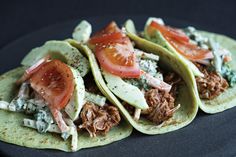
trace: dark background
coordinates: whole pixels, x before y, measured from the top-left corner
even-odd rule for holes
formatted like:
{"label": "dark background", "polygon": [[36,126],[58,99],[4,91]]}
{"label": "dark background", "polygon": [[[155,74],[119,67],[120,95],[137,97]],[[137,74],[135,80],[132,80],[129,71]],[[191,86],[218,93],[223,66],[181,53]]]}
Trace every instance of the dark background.
{"label": "dark background", "polygon": [[[197,0],[199,1],[181,0],[174,1],[168,0],[144,0],[140,1],[130,0],[120,0],[114,1],[106,0],[88,1],[75,0],[61,1],[57,0],[49,1],[44,0],[38,1],[33,1],[19,0],[17,1],[0,1],[0,49],[5,47],[5,51],[1,51],[3,59],[7,49],[5,46],[21,37],[48,26],[59,23],[76,19],[84,19],[96,16],[96,17],[115,16],[119,15],[124,17],[141,15],[163,17],[180,20],[198,26],[198,28],[227,35],[236,39],[236,0]],[[197,118],[192,124],[184,128],[166,135],[154,136],[143,135],[135,131],[131,137],[104,147],[83,150],[77,154],[69,154],[56,151],[45,151],[18,147],[8,144],[0,143],[0,154],[11,156],[93,156],[142,156],[146,155],[151,156],[215,156],[236,156],[236,134],[235,117],[236,107],[223,113],[209,116],[200,111]],[[6,65],[7,60],[0,63],[0,71],[3,72],[7,68],[1,66]],[[177,143],[182,143],[187,144],[181,146]],[[159,141],[166,141],[164,144]],[[19,53],[27,53],[21,52],[19,47]]]}
{"label": "dark background", "polygon": [[114,1],[108,0],[98,0],[94,1],[88,0],[69,0],[65,1],[55,0],[28,0],[4,1],[0,1],[0,48],[12,41],[24,35],[49,25],[66,21],[71,19],[91,17],[92,16],[117,15],[143,15],[165,17],[179,19],[199,24],[202,28],[216,32],[223,33],[232,37],[236,38],[236,0],[160,0],[118,0]]}

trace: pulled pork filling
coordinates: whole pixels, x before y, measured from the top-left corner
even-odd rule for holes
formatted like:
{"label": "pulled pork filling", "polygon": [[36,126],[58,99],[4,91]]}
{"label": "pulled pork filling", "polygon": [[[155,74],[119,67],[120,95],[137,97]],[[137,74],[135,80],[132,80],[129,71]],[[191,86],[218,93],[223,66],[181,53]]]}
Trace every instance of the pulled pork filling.
{"label": "pulled pork filling", "polygon": [[106,105],[102,107],[101,107],[89,102],[87,102],[84,106],[80,114],[81,120],[82,118],[82,124],[80,125],[79,126],[80,129],[86,129],[89,133],[91,137],[96,137],[96,135],[100,134],[104,135],[114,126],[118,125],[121,119],[119,112],[117,108],[113,106]]}
{"label": "pulled pork filling", "polygon": [[[168,93],[161,91],[157,89],[151,89],[146,91],[145,93],[145,97],[146,101],[149,106],[150,107],[146,110],[142,110],[141,113],[144,116],[149,120],[157,124],[160,124],[165,121],[172,117],[175,111],[180,107],[179,105],[175,107],[174,102],[175,104],[175,98],[177,94],[177,86],[181,83],[182,79],[175,73],[169,73],[164,76],[164,81],[167,83],[172,85],[171,91]],[[135,108],[126,103],[124,103],[124,106],[128,111],[132,116],[134,113]]]}
{"label": "pulled pork filling", "polygon": [[[160,124],[165,121],[172,117],[174,113],[180,106],[181,105],[179,105],[175,107],[175,98],[177,94],[177,86],[181,83],[182,79],[175,73],[169,73],[164,76],[164,81],[169,84],[172,85],[171,91],[169,93],[155,89],[150,89],[145,92],[145,98],[147,103],[149,107],[147,110],[142,110],[141,113],[144,116],[149,120],[157,124]],[[124,106],[131,115],[135,114],[134,113],[135,108],[134,107],[129,105],[128,103],[124,102]]]}
{"label": "pulled pork filling", "polygon": [[174,113],[179,107],[180,106],[175,107],[174,105],[175,101],[175,98],[177,94],[177,87],[180,82],[181,82],[181,78],[175,73],[169,73],[164,76],[164,81],[169,84],[172,85],[171,91],[168,93],[161,91],[157,89],[152,89],[145,92],[145,98],[149,106],[150,107],[146,110],[142,112],[142,114],[146,114],[147,119],[157,124],[159,124],[166,120],[167,120],[172,117]]}
{"label": "pulled pork filling", "polygon": [[157,124],[159,124],[166,120],[167,120],[172,117],[175,110],[174,103],[175,100],[173,96],[169,93],[163,92],[165,91],[160,91],[157,89],[151,89],[145,93],[145,97],[149,107],[149,108],[141,113],[146,114],[147,119]]}
{"label": "pulled pork filling", "polygon": [[206,68],[208,67],[198,64],[196,64],[199,69],[204,75],[204,77],[196,77],[196,80],[199,93],[200,97],[200,98],[205,99],[209,99],[209,100],[213,99],[218,96],[223,92],[229,87],[228,82],[222,77],[215,72],[209,72]]}
{"label": "pulled pork filling", "polygon": [[173,97],[176,97],[177,93],[177,90],[178,86],[181,82],[182,80],[180,76],[179,78],[179,75],[175,73],[172,72],[167,74],[164,76],[164,82],[165,82],[171,85],[172,87],[170,93]]}

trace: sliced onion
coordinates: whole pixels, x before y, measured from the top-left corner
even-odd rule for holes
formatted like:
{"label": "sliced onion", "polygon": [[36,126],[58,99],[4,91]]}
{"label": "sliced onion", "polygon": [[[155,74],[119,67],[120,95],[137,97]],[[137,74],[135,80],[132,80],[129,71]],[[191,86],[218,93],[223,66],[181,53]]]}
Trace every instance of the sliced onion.
{"label": "sliced onion", "polygon": [[65,133],[69,131],[69,128],[66,124],[64,120],[61,112],[53,107],[51,106],[53,105],[49,105],[49,108],[52,114],[55,121],[59,128],[62,133]]}
{"label": "sliced onion", "polygon": [[142,75],[145,76],[146,80],[147,80],[147,84],[154,88],[161,90],[161,91],[170,92],[172,86],[157,78],[156,78],[149,74],[143,71],[142,70]]}
{"label": "sliced onion", "polygon": [[210,65],[210,60],[204,59],[206,60],[196,60],[196,62],[204,65]]}
{"label": "sliced onion", "polygon": [[18,84],[19,84],[25,81],[30,78],[31,75],[32,77],[32,74],[39,70],[42,65],[47,62],[50,58],[50,56],[48,55],[42,58],[30,67],[27,69],[25,71],[23,75],[20,79],[15,82]]}

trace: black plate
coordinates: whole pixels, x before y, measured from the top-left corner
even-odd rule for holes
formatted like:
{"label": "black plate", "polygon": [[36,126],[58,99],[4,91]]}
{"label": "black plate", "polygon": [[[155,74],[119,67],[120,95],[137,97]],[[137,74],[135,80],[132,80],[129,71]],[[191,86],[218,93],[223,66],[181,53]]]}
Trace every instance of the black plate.
{"label": "black plate", "polygon": [[[236,108],[221,113],[213,115],[203,114],[200,110],[196,119],[188,126],[177,131],[161,135],[152,136],[144,135],[136,131],[133,132],[131,136],[123,140],[101,147],[85,149],[75,153],[67,153],[56,150],[42,150],[27,148],[1,142],[0,143],[0,151],[2,155],[15,157],[22,156],[38,157],[47,156],[58,156],[62,157],[79,156],[95,156],[99,157],[108,156],[118,157],[123,156],[127,157],[136,156],[134,157],[143,156],[176,156],[174,157],[183,156],[190,156],[194,157],[201,156],[236,156]],[[0,65],[0,74],[20,65],[21,59],[34,47],[42,45],[45,41],[53,39],[63,39],[71,37],[71,33],[73,29],[81,19],[77,19],[54,25],[44,28],[31,34],[25,36],[9,44],[0,51],[0,56],[1,60]],[[94,30],[101,28],[111,20],[114,20],[121,24],[128,18],[132,18],[135,22],[139,29],[142,29],[147,17],[143,16],[133,16],[129,17],[125,16],[116,17],[108,16],[106,17],[100,17],[88,18],[87,20],[92,23]],[[176,20],[168,18],[164,18],[168,24],[180,27],[190,25],[189,22]],[[202,29],[204,28],[210,30],[210,29],[204,26],[193,24],[192,25],[197,26]]]}

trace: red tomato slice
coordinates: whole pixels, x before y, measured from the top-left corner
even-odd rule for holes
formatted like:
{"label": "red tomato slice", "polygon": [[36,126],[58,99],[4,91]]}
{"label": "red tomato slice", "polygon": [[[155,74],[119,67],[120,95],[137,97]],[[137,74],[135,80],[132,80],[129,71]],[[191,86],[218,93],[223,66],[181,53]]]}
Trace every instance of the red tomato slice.
{"label": "red tomato slice", "polygon": [[168,42],[182,55],[190,60],[194,61],[199,60],[208,59],[213,58],[212,52],[208,50],[203,49],[196,45],[190,43],[189,41],[190,41],[188,37],[182,30],[159,24],[156,22],[152,21],[149,28],[148,29],[149,33],[152,33],[153,29],[158,29],[163,35]]}
{"label": "red tomato slice", "polygon": [[183,41],[179,42],[180,41],[169,39],[168,37],[166,38],[171,45],[182,55],[190,60],[195,61],[200,60],[209,59],[213,58],[213,55],[211,51],[204,49],[201,48],[196,45],[186,42]]}
{"label": "red tomato slice", "polygon": [[74,89],[74,84],[73,75],[71,70],[67,65],[62,62],[58,60],[53,60],[42,65],[40,69],[35,73],[34,73],[30,79],[30,83],[33,89],[40,95],[49,103],[50,107],[51,108],[55,108],[53,109],[59,110],[63,109],[67,104],[73,93]]}
{"label": "red tomato slice", "polygon": [[154,21],[152,21],[149,26],[154,28],[160,31],[165,37],[170,37],[168,38],[184,41],[189,42],[189,38],[182,30],[175,28],[174,28],[167,26],[162,25]]}
{"label": "red tomato slice", "polygon": [[107,71],[115,75],[117,75],[124,78],[136,78],[140,77],[140,70],[135,56],[133,47],[131,42],[127,36],[119,29],[115,22],[111,22],[110,24],[101,31],[95,34],[95,36],[90,39],[89,43],[95,46],[94,50],[97,58],[102,68]]}
{"label": "red tomato slice", "polygon": [[124,78],[139,78],[140,76],[140,71],[139,66],[136,60],[135,53],[134,55],[133,50],[131,53],[129,46],[124,45],[120,44],[116,44],[114,45],[110,45],[110,47],[102,48],[99,47],[95,49],[95,54],[102,68],[107,71],[115,75],[117,75]]}
{"label": "red tomato slice", "polygon": [[115,33],[105,34],[100,36],[96,36],[92,37],[89,41],[90,44],[107,44],[116,42],[120,42],[123,36],[121,32],[113,32]]}

